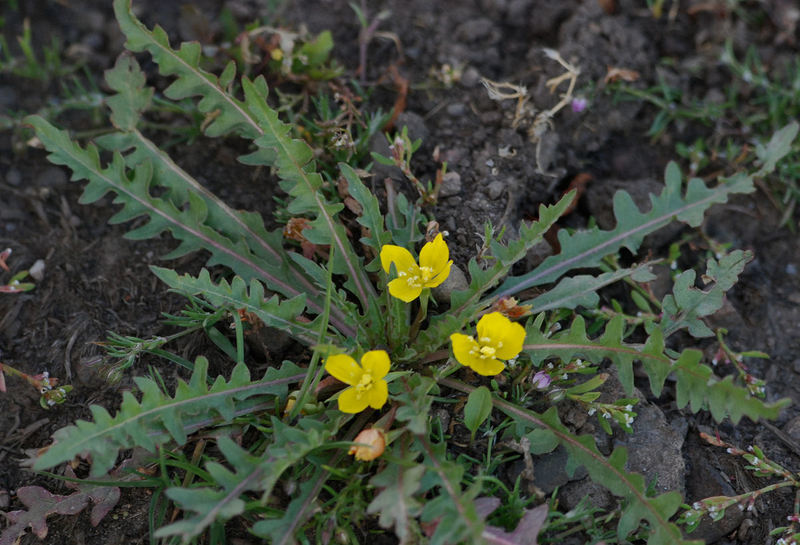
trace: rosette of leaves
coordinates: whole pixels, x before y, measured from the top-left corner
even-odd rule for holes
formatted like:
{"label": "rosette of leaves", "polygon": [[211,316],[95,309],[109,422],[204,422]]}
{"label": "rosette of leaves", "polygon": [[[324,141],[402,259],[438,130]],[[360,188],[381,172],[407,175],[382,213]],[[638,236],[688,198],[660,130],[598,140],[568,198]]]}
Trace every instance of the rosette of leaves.
{"label": "rosette of leaves", "polygon": [[[539,209],[539,220],[519,227],[519,238],[503,242],[488,229],[484,261],[469,260],[469,288],[452,293],[447,310],[431,315],[417,333],[410,325],[409,305],[388,296],[377,257],[385,244],[411,248],[423,238],[424,211],[399,196],[384,208],[359,175],[358,165],[339,164],[336,172],[320,172],[308,143],[292,137],[292,129],[271,106],[265,79],[237,78],[233,62],[218,76],[201,69],[201,45],[187,42],[175,50],[163,28],[148,29],[132,14],[130,0],[114,0],[115,13],[131,52],[149,52],[162,75],[173,81],[162,93],[170,100],[196,99],[207,137],[235,136],[246,141],[251,151],[239,159],[245,164],[272,169],[284,194],[287,215],[307,220],[303,235],[310,244],[329,249],[327,261],[307,257],[286,246],[279,229],[269,230],[259,214],[233,210],[188,174],[139,128],[154,95],[134,57],[125,54],[105,76],[115,94],[107,99],[114,131],[85,146],[38,116],[26,118],[54,162],[72,169],[74,180],[87,180],[82,202],[93,203],[110,191],[119,209],[112,222],[144,218],[126,236],[147,239],[168,231],[179,243],[168,259],[204,249],[210,266],[222,266],[229,274],[179,274],[165,267],[153,271],[172,290],[236,317],[240,311],[288,334],[315,352],[306,368],[288,362],[259,379],[252,379],[240,354],[230,379],[207,377],[205,359],[197,359],[192,376],[170,395],[149,379],[137,379],[141,400],[128,392],[117,415],[93,406],[92,419],[56,433],[56,444],[34,459],[39,471],[90,453],[91,475],[101,476],[114,466],[119,451],[135,446],[184,445],[201,429],[215,427],[215,449],[201,470],[203,484],[171,486],[165,493],[182,511],[185,518],[153,532],[160,537],[176,535],[187,543],[205,531],[217,537],[231,519],[239,516],[254,533],[277,543],[294,543],[300,534],[327,531],[328,525],[375,515],[380,526],[393,529],[401,542],[425,540],[437,544],[499,539],[478,508],[484,481],[468,475],[431,419],[432,404],[446,391],[469,394],[477,389],[440,371],[418,373],[424,363],[446,360],[448,337],[468,328],[493,302],[536,286],[546,291],[529,302],[538,315],[527,321],[524,357],[533,365],[579,357],[598,366],[606,359],[618,367],[624,388],[632,390],[632,365],[640,362],[658,396],[668,375],[675,377],[678,404],[694,411],[708,408],[714,418],[775,417],[782,403],[765,404],[730,379],[717,379],[695,349],[676,353],[665,348],[665,339],[679,329],[703,335],[702,318],[715,311],[722,295],[735,281],[747,256],[734,253],[707,266],[714,285],[706,290],[696,289],[690,277],[680,277],[660,319],[649,322],[643,342],[632,343],[620,319],[606,322],[600,335],[589,335],[579,314],[558,334],[542,328],[549,316],[598,306],[598,289],[623,279],[647,281],[647,264],[609,272],[587,273],[624,248],[635,254],[645,236],[676,220],[697,228],[708,208],[734,194],[753,192],[753,178],[770,173],[798,133],[796,123],[783,129],[756,151],[762,167],[736,174],[711,186],[698,179],[684,180],[676,164],[666,167],[664,191],[651,197],[651,209],[642,213],[627,193],[619,191],[613,201],[616,228],[559,232],[561,251],[519,277],[508,274],[571,205],[574,193]],[[652,545],[687,543],[671,520],[683,500],[675,491],[649,497],[643,477],[625,470],[626,449],[616,448],[608,458],[599,453],[592,437],[574,435],[559,419],[555,406],[540,413],[494,392],[479,391],[480,410],[469,409],[471,429],[503,413],[514,422],[512,434],[530,445],[529,454],[543,453],[563,444],[569,456],[568,471],[584,465],[592,478],[622,499],[616,528],[621,541],[644,524]],[[387,379],[393,417],[388,458],[373,467],[369,488],[361,485],[364,470],[345,457],[349,443],[367,424],[371,414],[346,415],[314,398],[319,378],[317,362],[333,348],[350,354],[386,346],[394,366]],[[343,201],[328,182],[335,177],[358,206],[359,236],[346,223]],[[282,422],[288,384],[302,383],[292,425]],[[247,443],[237,443],[229,426],[246,431]],[[288,497],[276,491],[279,481],[292,490]],[[346,505],[366,507],[356,513]]]}

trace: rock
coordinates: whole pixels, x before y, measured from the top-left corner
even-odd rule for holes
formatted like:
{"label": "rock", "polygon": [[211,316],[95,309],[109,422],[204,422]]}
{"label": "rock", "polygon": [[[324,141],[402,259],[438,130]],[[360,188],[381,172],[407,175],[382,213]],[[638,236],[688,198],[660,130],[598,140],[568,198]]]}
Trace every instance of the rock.
{"label": "rock", "polygon": [[553,131],[547,131],[541,136],[541,140],[537,146],[538,151],[537,166],[543,172],[548,172],[553,164],[555,163],[556,156],[559,146],[560,138],[557,132]]}
{"label": "rock", "polygon": [[444,174],[439,192],[439,197],[448,197],[456,195],[460,193],[462,189],[461,175],[458,172],[450,171]]}
{"label": "rock", "polygon": [[494,28],[494,24],[492,20],[487,18],[481,18],[473,19],[465,22],[458,26],[455,31],[455,36],[457,39],[468,43],[478,41],[489,37]]}
{"label": "rock", "polygon": [[481,76],[477,69],[471,66],[465,69],[462,74],[460,82],[463,87],[467,88],[472,88],[479,84]]}
{"label": "rock", "polygon": [[506,184],[499,180],[496,180],[491,182],[487,188],[487,193],[490,200],[495,200],[499,198],[503,193],[505,189]]}
{"label": "rock", "polygon": [[[796,416],[788,421],[783,427],[783,431],[791,437],[796,440],[800,441],[800,416]],[[796,364],[800,363],[800,359],[794,363]]]}
{"label": "rock", "polygon": [[526,270],[531,270],[541,264],[545,259],[553,254],[553,250],[549,243],[545,240],[541,240],[535,245],[529,249],[525,257]]}
{"label": "rock", "polygon": [[39,283],[44,277],[45,267],[45,261],[42,259],[37,259],[31,267],[30,266],[29,272],[30,276]]}
{"label": "rock", "polygon": [[654,477],[656,478],[656,490],[658,494],[675,490],[683,494],[686,470],[682,449],[685,438],[685,431],[681,433],[670,425],[659,407],[643,400],[633,408],[638,413],[633,424],[633,433],[624,437],[620,444],[626,446],[629,454],[625,469],[645,475],[648,481]]}
{"label": "rock", "polygon": [[611,493],[604,487],[594,482],[589,477],[580,480],[567,483],[560,489],[559,498],[560,504],[566,510],[574,509],[584,497],[588,497],[589,504],[593,507],[605,510],[613,509],[616,505],[616,501]]}
{"label": "rock", "polygon": [[406,111],[398,115],[395,125],[395,127],[398,132],[406,125],[408,128],[408,136],[412,142],[418,139],[423,140],[423,145],[429,140],[430,132],[423,117],[411,111]]}
{"label": "rock", "polygon": [[456,103],[452,103],[447,106],[446,110],[447,114],[453,117],[459,117],[463,116],[466,111],[466,107],[463,103],[457,102]]}
{"label": "rock", "polygon": [[[695,501],[714,496],[735,496],[737,493],[723,476],[721,472],[736,474],[735,463],[731,461],[732,457],[713,449],[709,449],[696,438],[692,437],[687,443],[686,452],[690,470],[686,480],[686,503],[691,504]],[[694,540],[699,540],[703,543],[711,544],[728,535],[739,527],[745,517],[745,512],[734,506],[727,509],[722,520],[715,522],[708,517],[703,517],[697,528],[685,537]]]}
{"label": "rock", "polygon": [[0,109],[8,111],[12,109],[15,105],[17,103],[18,97],[17,91],[10,85],[0,85]]}
{"label": "rock", "polygon": [[65,171],[62,168],[51,166],[44,169],[37,174],[34,180],[34,185],[38,187],[45,187],[50,188],[61,187],[67,184],[68,177]]}
{"label": "rock", "polygon": [[17,187],[21,186],[22,180],[22,176],[21,172],[17,169],[12,167],[7,172],[5,178],[6,183],[12,186]]}
{"label": "rock", "polygon": [[453,264],[448,277],[442,284],[432,290],[432,294],[436,301],[442,303],[449,303],[451,294],[455,291],[464,290],[469,287],[469,283],[463,271],[457,265]]}
{"label": "rock", "polygon": [[563,446],[560,446],[551,452],[534,458],[534,482],[536,486],[546,494],[551,494],[557,487],[561,487],[570,482],[583,479],[588,474],[583,466],[577,468],[575,472],[571,477],[567,475],[565,469],[568,457],[567,453]]}

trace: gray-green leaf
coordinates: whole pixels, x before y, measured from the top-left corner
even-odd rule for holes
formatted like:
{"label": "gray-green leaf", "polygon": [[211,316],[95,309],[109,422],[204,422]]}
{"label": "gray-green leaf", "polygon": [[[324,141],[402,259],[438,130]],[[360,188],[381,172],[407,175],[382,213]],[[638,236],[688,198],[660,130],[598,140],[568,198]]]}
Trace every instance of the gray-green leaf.
{"label": "gray-green leaf", "polygon": [[464,420],[465,424],[472,434],[473,439],[480,425],[487,419],[491,412],[492,408],[492,396],[488,389],[484,386],[476,389],[470,393],[466,404],[464,408]]}

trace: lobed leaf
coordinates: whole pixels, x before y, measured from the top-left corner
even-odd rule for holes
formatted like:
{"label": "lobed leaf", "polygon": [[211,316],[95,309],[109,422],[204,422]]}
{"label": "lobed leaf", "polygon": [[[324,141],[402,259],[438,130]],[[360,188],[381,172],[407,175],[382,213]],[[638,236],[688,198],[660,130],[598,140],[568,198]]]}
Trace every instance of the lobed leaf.
{"label": "lobed leaf", "polygon": [[292,198],[287,207],[291,214],[312,216],[311,228],[304,231],[304,235],[314,244],[333,244],[336,248],[335,272],[346,275],[345,287],[355,294],[368,318],[376,323],[383,323],[383,316],[378,310],[377,295],[341,224],[334,218],[343,205],[327,201],[321,190],[323,178],[317,173],[312,150],[305,141],[290,138],[291,126],[279,120],[278,113],[266,104],[268,89],[263,77],[251,81],[244,77],[241,82],[246,97],[243,102],[227,90],[235,75],[233,66],[229,65],[220,79],[200,68],[201,46],[197,43],[184,43],[177,51],[171,48],[166,32],[158,25],[150,32],[131,12],[131,0],[114,0],[115,15],[127,39],[126,48],[135,51],[148,51],[158,65],[161,74],[176,77],[164,94],[174,100],[199,96],[198,109],[212,120],[206,127],[206,135],[213,136],[234,133],[254,141],[258,150],[239,159],[244,163],[274,167],[281,181],[281,186]]}
{"label": "lobed leaf", "polygon": [[304,371],[289,361],[279,369],[270,368],[262,380],[251,381],[249,371],[243,363],[233,369],[229,382],[218,376],[210,387],[207,380],[207,359],[198,357],[189,384],[180,379],[173,398],[163,392],[155,381],[140,376],[134,379],[142,395],[140,402],[130,392],[124,392],[121,407],[115,416],[111,416],[106,409],[96,405],[90,406],[93,422],[79,420],[74,425],[59,429],[53,434],[54,443],[35,458],[33,466],[35,470],[44,470],[79,456],[91,459],[91,475],[95,477],[105,474],[113,465],[120,450],[137,446],[154,453],[156,447],[172,439],[179,444],[185,443],[188,431],[198,418],[206,422],[210,414],[218,415],[222,422],[230,422],[237,414],[236,407],[249,398],[262,395],[286,396],[289,384],[301,381],[305,376]]}
{"label": "lobed leaf", "polygon": [[685,327],[693,337],[708,337],[714,334],[700,318],[713,314],[722,307],[724,295],[737,281],[746,264],[754,258],[752,252],[736,250],[718,260],[711,258],[707,264],[707,271],[703,278],[706,284],[713,283],[708,290],[695,289],[695,270],[687,270],[677,275],[674,281],[673,293],[665,296],[662,303],[663,316],[658,326],[666,337]]}
{"label": "lobed leaf", "polygon": [[180,536],[184,544],[201,534],[214,522],[224,522],[243,513],[245,509],[245,502],[241,497],[248,492],[259,492],[265,499],[269,496],[284,471],[329,440],[330,434],[315,429],[303,430],[296,427],[290,427],[273,417],[271,421],[274,439],[261,456],[255,456],[240,447],[228,436],[220,436],[217,440],[217,446],[233,471],[214,461],[207,462],[206,469],[217,487],[169,488],[166,493],[188,516],[156,531],[155,537]]}
{"label": "lobed leaf", "polygon": [[379,491],[367,507],[367,513],[379,515],[378,523],[383,528],[387,529],[393,527],[400,544],[406,544],[412,536],[410,527],[413,519],[420,515],[422,508],[422,504],[419,499],[415,497],[421,486],[421,480],[426,467],[407,459],[402,462],[392,463],[388,465],[370,480],[370,484]]}
{"label": "lobed leaf", "polygon": [[[319,326],[316,321],[310,322],[300,319],[305,308],[305,299],[303,295],[287,300],[280,301],[277,296],[267,299],[263,285],[256,280],[251,280],[249,288],[242,278],[236,277],[230,282],[221,278],[218,283],[214,283],[207,269],[202,269],[197,278],[187,274],[182,276],[171,269],[156,267],[151,267],[152,272],[174,291],[186,295],[199,295],[218,308],[225,307],[233,311],[242,309],[259,317],[265,325],[283,330],[310,346],[318,342]],[[334,343],[333,337],[326,337],[326,342]]]}
{"label": "lobed leaf", "polygon": [[532,306],[533,312],[537,313],[555,309],[595,308],[599,302],[598,290],[613,283],[628,277],[634,277],[639,281],[647,281],[653,278],[648,263],[634,267],[603,273],[596,275],[579,275],[563,278],[557,285],[531,300],[525,301],[519,304],[528,304]]}
{"label": "lobed leaf", "polygon": [[[296,216],[310,215],[313,219],[309,224],[310,228],[304,230],[304,236],[314,244],[333,245],[335,249],[334,273],[346,275],[344,286],[356,295],[368,320],[376,324],[384,324],[384,315],[380,312],[376,292],[367,274],[361,259],[355,252],[347,237],[344,227],[335,217],[344,205],[328,201],[322,189],[323,179],[316,169],[312,150],[305,141],[290,138],[291,126],[281,121],[277,112],[267,105],[267,88],[262,77],[253,81],[243,78],[242,83],[245,94],[245,106],[261,131],[261,135],[253,141],[259,150],[241,158],[246,164],[274,166],[281,181],[280,185],[292,198],[287,205],[287,212]],[[375,326],[374,330],[381,331],[383,327]]]}
{"label": "lobed leaf", "polygon": [[754,190],[753,175],[740,173],[725,179],[716,187],[710,188],[699,178],[690,179],[684,195],[682,191],[681,173],[676,163],[672,162],[666,167],[664,189],[659,196],[651,195],[651,210],[645,214],[640,211],[628,193],[620,190],[613,197],[613,209],[617,224],[614,229],[605,231],[596,227],[570,234],[565,230],[558,231],[561,253],[547,258],[533,270],[521,276],[508,278],[499,289],[492,293],[493,297],[509,296],[529,288],[554,281],[572,269],[598,266],[604,256],[615,253],[624,247],[635,254],[645,236],[667,225],[676,219],[693,227],[700,225],[705,211],[713,204],[726,202],[730,195],[740,193],[749,193]]}
{"label": "lobed leaf", "polygon": [[384,218],[377,199],[373,193],[365,186],[354,169],[345,163],[340,163],[339,167],[342,175],[347,182],[348,193],[361,205],[363,212],[358,218],[358,222],[363,226],[366,231],[365,236],[361,237],[360,242],[375,251],[375,259],[366,265],[367,270],[374,272],[380,270],[380,262],[378,256],[383,245],[392,243],[392,235],[384,228]]}
{"label": "lobed leaf", "polygon": [[675,361],[666,354],[663,336],[658,328],[654,328],[644,345],[624,343],[624,319],[617,315],[609,321],[602,335],[594,339],[588,339],[584,318],[577,316],[569,328],[549,335],[541,330],[544,316],[540,314],[526,329],[526,343],[523,348],[536,365],[548,358],[557,357],[566,362],[577,357],[599,364],[607,357],[617,366],[620,381],[629,395],[633,392],[633,361],[640,361],[648,376],[651,390],[655,396],[659,396],[666,378],[672,373],[676,380],[677,402],[680,409],[690,403],[693,413],[707,407],[718,422],[727,416],[735,423],[744,415],[756,421],[760,417],[774,419],[789,401],[785,399],[774,403],[766,403],[750,395],[746,388],[733,384],[731,376],[721,380],[714,377],[711,368],[701,363],[702,352],[695,349],[685,349]]}

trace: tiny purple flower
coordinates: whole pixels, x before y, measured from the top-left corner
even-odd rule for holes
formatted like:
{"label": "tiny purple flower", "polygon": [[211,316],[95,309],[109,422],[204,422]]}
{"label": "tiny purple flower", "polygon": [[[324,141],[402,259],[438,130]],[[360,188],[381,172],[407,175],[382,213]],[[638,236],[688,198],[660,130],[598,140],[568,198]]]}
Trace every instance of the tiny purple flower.
{"label": "tiny purple flower", "polygon": [[585,110],[588,106],[588,102],[585,98],[581,97],[575,97],[571,102],[571,108],[574,113],[579,113]]}
{"label": "tiny purple flower", "polygon": [[548,387],[552,381],[551,377],[544,371],[538,371],[532,379],[532,385],[541,390]]}

